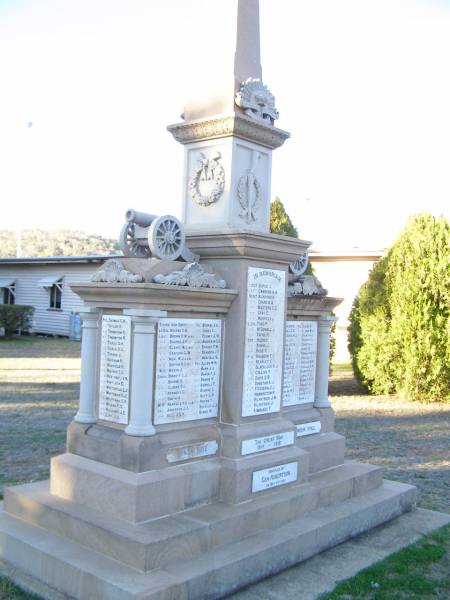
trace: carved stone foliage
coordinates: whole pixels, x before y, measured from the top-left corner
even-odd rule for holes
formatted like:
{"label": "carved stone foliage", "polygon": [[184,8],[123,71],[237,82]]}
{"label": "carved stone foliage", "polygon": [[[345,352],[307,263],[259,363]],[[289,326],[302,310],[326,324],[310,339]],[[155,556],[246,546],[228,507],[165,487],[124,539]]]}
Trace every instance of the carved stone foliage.
{"label": "carved stone foliage", "polygon": [[256,210],[259,205],[261,198],[261,185],[255,174],[257,163],[261,157],[260,153],[253,150],[250,168],[239,178],[237,186],[237,197],[242,209],[238,216],[248,224],[257,221]]}
{"label": "carved stone foliage", "polygon": [[323,288],[319,280],[315,276],[311,275],[303,275],[293,284],[288,286],[288,297],[301,296],[313,296],[311,295],[323,296],[327,295],[327,290]]}
{"label": "carved stone foliage", "polygon": [[249,170],[238,180],[237,190],[237,194],[239,202],[243,210],[238,215],[249,224],[256,221],[256,210],[259,204],[261,196],[261,186],[258,180],[252,171],[253,170]]}
{"label": "carved stone foliage", "polygon": [[274,121],[279,118],[279,114],[275,106],[275,99],[269,90],[260,79],[249,78],[242,84],[240,89],[236,96],[235,102],[240,108],[244,109],[245,114],[254,119],[273,125]]}
{"label": "carved stone foliage", "polygon": [[175,124],[167,127],[177,141],[183,144],[199,141],[214,139],[235,135],[237,137],[260,144],[271,149],[279,148],[291,135],[287,132],[277,128],[264,121],[259,121],[242,114],[237,114],[230,116],[216,117]]}
{"label": "carved stone foliage", "polygon": [[125,269],[121,263],[117,260],[114,259],[107,262],[97,271],[91,276],[91,281],[96,282],[119,283],[139,283],[145,281],[142,275],[134,274]]}
{"label": "carved stone foliage", "polygon": [[223,194],[225,183],[225,172],[223,167],[218,161],[222,158],[219,151],[210,159],[202,152],[198,167],[193,172],[190,178],[188,185],[189,192],[192,199],[201,206],[207,206],[218,201]]}
{"label": "carved stone foliage", "polygon": [[205,272],[202,266],[194,262],[186,265],[182,270],[172,272],[167,275],[157,274],[153,279],[155,283],[170,285],[194,287],[221,288],[226,288],[226,282],[213,274]]}

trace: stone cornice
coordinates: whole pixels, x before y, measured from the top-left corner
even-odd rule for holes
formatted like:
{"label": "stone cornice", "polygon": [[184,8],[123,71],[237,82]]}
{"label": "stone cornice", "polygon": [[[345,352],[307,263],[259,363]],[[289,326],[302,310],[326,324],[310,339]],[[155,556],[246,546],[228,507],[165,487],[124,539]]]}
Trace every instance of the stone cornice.
{"label": "stone cornice", "polygon": [[256,260],[266,260],[286,266],[298,259],[299,255],[303,254],[311,244],[311,242],[286,236],[247,230],[233,230],[229,230],[205,232],[190,230],[186,231],[186,237],[189,247],[205,260],[218,259],[239,259],[246,258]]}
{"label": "stone cornice", "polygon": [[288,318],[306,316],[304,315],[314,316],[318,316],[331,313],[342,301],[342,298],[338,298],[327,296],[295,296],[288,298],[287,307],[287,314]]}
{"label": "stone cornice", "polygon": [[80,296],[87,305],[103,308],[138,308],[166,310],[170,313],[207,313],[226,314],[233,301],[238,294],[238,290],[226,289],[196,288],[168,286],[163,284],[143,283],[120,283],[91,282],[71,285],[72,291]]}
{"label": "stone cornice", "polygon": [[176,140],[182,144],[233,136],[262,145],[271,149],[279,148],[290,136],[290,133],[272,126],[263,123],[241,114],[236,113],[231,115],[222,115],[215,117],[184,122],[167,126],[168,131],[173,135]]}

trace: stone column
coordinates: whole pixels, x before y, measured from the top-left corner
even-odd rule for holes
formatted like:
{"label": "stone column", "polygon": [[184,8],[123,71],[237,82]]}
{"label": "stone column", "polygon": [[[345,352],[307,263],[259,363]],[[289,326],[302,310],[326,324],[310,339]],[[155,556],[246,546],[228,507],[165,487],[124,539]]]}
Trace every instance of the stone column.
{"label": "stone column", "polygon": [[328,395],[329,361],[330,339],[330,331],[333,324],[337,318],[330,316],[325,316],[318,319],[317,359],[314,408],[331,408]]}
{"label": "stone column", "polygon": [[88,424],[97,422],[96,409],[96,393],[97,365],[99,326],[99,311],[96,309],[88,308],[80,313],[82,324],[81,363],[80,396],[79,409],[74,419],[76,422]]}
{"label": "stone column", "polygon": [[167,316],[165,311],[139,309],[125,309],[124,314],[132,317],[132,340],[131,373],[130,416],[129,423],[124,432],[131,436],[150,436],[155,434],[155,429],[152,422],[153,394],[154,384],[155,342],[156,324],[159,318]]}

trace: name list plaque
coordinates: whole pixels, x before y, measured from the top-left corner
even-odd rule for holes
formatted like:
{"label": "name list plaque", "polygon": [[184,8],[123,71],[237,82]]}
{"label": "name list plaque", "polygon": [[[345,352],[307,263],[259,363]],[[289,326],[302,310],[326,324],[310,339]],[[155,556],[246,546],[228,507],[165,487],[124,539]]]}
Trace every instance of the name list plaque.
{"label": "name list plaque", "polygon": [[288,406],[314,402],[317,346],[317,322],[313,321],[299,321],[286,321],[286,332],[285,355],[283,387],[283,406]]}
{"label": "name list plaque", "polygon": [[102,318],[101,341],[100,376],[99,403],[99,419],[122,424],[128,424],[129,390],[130,364],[130,348],[131,320],[129,316],[105,315]]}
{"label": "name list plaque", "polygon": [[218,319],[184,319],[162,318],[158,325],[155,394],[155,424],[161,424],[209,418],[218,416],[222,322]]}
{"label": "name list plaque", "polygon": [[242,417],[276,412],[280,410],[281,397],[284,331],[285,299],[285,275],[284,271],[269,269],[249,267],[248,272],[246,316],[243,396]]}

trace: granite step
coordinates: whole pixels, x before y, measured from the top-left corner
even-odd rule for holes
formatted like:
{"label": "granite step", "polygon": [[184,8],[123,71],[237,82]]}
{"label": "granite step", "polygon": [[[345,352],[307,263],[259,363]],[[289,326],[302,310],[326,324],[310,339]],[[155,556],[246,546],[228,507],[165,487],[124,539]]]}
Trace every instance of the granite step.
{"label": "granite step", "polygon": [[216,600],[242,587],[275,573],[412,509],[415,502],[416,490],[413,486],[385,480],[381,486],[352,498],[323,507],[283,525],[269,528],[239,541],[213,548],[195,558],[173,562],[168,567],[145,573],[107,557],[4,512],[0,512],[0,560],[48,584],[45,597],[50,600],[57,597],[51,590],[58,590],[77,600],[176,600]]}
{"label": "granite step", "polygon": [[382,479],[382,469],[371,465],[349,462],[338,467],[312,475],[310,481],[293,488],[262,493],[255,496],[253,501],[234,506],[218,502],[136,525],[103,514],[96,510],[49,494],[48,482],[41,482],[5,489],[5,511],[15,517],[54,533],[144,572],[165,566],[170,563],[197,557],[214,547],[235,542],[264,529],[277,527],[319,508],[360,495],[381,485]]}

